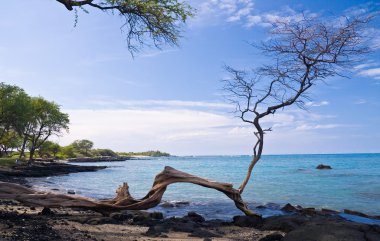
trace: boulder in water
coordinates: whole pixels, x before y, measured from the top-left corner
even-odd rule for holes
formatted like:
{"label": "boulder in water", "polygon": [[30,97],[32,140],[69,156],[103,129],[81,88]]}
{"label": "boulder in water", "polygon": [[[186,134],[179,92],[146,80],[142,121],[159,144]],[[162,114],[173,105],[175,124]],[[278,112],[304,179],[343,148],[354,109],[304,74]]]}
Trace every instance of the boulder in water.
{"label": "boulder in water", "polygon": [[175,205],[169,202],[164,201],[162,204],[160,204],[161,207],[166,208],[171,208],[175,207]]}
{"label": "boulder in water", "polygon": [[332,167],[328,165],[320,164],[316,167],[316,169],[323,170],[327,170],[332,169]]}
{"label": "boulder in water", "polygon": [[75,191],[73,190],[68,190],[67,193],[73,195],[75,194]]}
{"label": "boulder in water", "polygon": [[288,203],[280,209],[283,211],[288,212],[292,212],[297,211],[297,208],[296,208],[289,203]]}

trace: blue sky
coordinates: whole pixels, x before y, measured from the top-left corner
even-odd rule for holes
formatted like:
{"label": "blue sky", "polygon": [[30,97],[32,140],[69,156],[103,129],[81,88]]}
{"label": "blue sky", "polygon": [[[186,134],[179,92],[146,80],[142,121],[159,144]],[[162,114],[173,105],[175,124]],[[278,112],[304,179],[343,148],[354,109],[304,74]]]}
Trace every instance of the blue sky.
{"label": "blue sky", "polygon": [[[32,95],[40,95],[61,105],[63,110],[70,114],[71,123],[70,132],[57,139],[62,146],[76,139],[91,138],[99,148],[110,148],[120,151],[138,151],[158,149],[179,155],[214,154],[250,154],[254,137],[250,128],[244,125],[230,113],[232,107],[223,99],[220,80],[227,76],[222,67],[226,64],[239,68],[248,68],[260,65],[264,59],[260,53],[247,44],[266,40],[267,23],[276,18],[297,18],[302,11],[322,15],[342,15],[354,11],[368,10],[372,11],[379,10],[380,6],[373,2],[340,0],[298,1],[219,0],[189,1],[197,10],[197,14],[184,29],[183,37],[178,48],[150,49],[146,48],[133,59],[127,49],[124,37],[120,30],[122,22],[119,17],[93,10],[88,14],[80,11],[78,25],[74,28],[75,15],[53,0],[6,1],[0,10],[0,81],[20,86]],[[295,109],[286,110],[267,120],[265,124],[274,127],[274,131],[267,135],[264,153],[269,154],[294,153],[333,153],[380,152],[380,53],[376,51],[351,70],[350,79],[337,77],[327,80],[327,84],[322,83],[311,91],[312,100],[308,112]],[[373,36],[371,45],[380,47],[379,17],[368,28]]]}

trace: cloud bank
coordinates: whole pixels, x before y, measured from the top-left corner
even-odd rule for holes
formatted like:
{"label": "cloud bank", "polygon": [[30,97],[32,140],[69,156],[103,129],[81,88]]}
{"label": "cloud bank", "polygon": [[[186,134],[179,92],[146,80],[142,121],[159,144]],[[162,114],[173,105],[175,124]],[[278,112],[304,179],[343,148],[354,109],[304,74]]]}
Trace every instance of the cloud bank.
{"label": "cloud bank", "polygon": [[[70,133],[60,138],[60,143],[66,145],[77,139],[88,139],[93,140],[98,148],[109,148],[119,151],[141,151],[157,149],[179,155],[208,155],[251,154],[252,145],[255,140],[252,127],[243,123],[224,107],[230,107],[224,103],[199,101],[159,100],[131,101],[120,101],[126,105],[121,108],[110,107],[110,103],[107,104],[108,108],[104,108],[88,109],[69,109],[65,110],[70,116],[71,123]],[[291,110],[267,117],[261,124],[266,127],[273,127],[274,132],[268,134],[267,153],[297,153],[300,144],[288,145],[288,143],[297,143],[301,138],[305,140],[301,145],[306,145],[308,139],[313,140],[322,136],[318,131],[336,128],[341,126],[330,122],[334,120],[334,116],[320,115],[298,110]],[[290,139],[282,137],[287,135],[294,136]],[[307,146],[300,149],[307,151]],[[286,143],[287,149],[283,149]]]}

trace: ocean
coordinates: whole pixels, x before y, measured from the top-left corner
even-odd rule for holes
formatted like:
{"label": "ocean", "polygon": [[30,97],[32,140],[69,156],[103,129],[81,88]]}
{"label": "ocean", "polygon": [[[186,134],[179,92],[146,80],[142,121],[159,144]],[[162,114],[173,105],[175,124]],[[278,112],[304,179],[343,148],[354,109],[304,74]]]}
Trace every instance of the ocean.
{"label": "ocean", "polygon": [[[250,181],[243,194],[243,199],[254,209],[264,216],[278,215],[282,213],[280,207],[287,203],[306,207],[325,208],[337,210],[349,209],[366,213],[372,215],[380,215],[380,154],[312,154],[308,155],[265,155],[255,167]],[[124,182],[128,182],[131,194],[136,198],[143,198],[151,187],[156,174],[163,170],[166,165],[188,173],[216,181],[233,183],[234,187],[238,187],[245,176],[248,165],[251,157],[246,155],[239,156],[179,156],[129,160],[121,162],[75,163],[81,165],[105,165],[109,168],[95,172],[77,173],[61,176],[42,178],[29,178],[30,182],[34,188],[49,191],[55,190],[66,194],[68,190],[74,190],[79,195],[96,198],[113,198],[117,187]],[[150,210],[163,212],[167,216],[183,216],[189,211],[194,211],[208,218],[230,219],[235,215],[242,215],[230,199],[220,192],[191,184],[181,183],[170,185],[164,195],[163,200],[174,203],[181,201],[188,201],[189,205],[180,205],[171,208],[157,207]],[[330,165],[332,170],[316,170],[318,164]],[[259,205],[267,205],[268,209],[255,209]]]}

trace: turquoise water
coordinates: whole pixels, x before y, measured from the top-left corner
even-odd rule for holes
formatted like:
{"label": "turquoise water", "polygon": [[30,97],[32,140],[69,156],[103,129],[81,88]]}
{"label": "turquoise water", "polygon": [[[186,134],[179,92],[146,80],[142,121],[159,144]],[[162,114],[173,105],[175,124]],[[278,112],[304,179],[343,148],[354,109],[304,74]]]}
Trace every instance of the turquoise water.
{"label": "turquoise water", "polygon": [[[268,155],[263,157],[254,169],[252,177],[243,195],[244,200],[248,202],[253,209],[256,205],[268,204],[273,208],[261,212],[266,216],[280,213],[278,206],[288,203],[298,204],[304,207],[328,208],[337,210],[350,209],[359,211],[374,215],[380,215],[380,154],[331,154],[327,155]],[[80,165],[106,165],[110,167],[96,172],[76,173],[63,176],[29,179],[35,188],[46,190],[58,189],[62,192],[72,189],[81,195],[97,198],[108,198],[113,197],[116,189],[122,182],[128,182],[131,193],[135,198],[142,198],[151,187],[156,174],[163,170],[164,166],[170,166],[182,171],[217,181],[234,183],[234,187],[238,187],[245,175],[250,160],[250,156],[188,156],[186,157],[175,157],[128,160],[124,162],[84,163]],[[180,216],[190,210],[203,214],[207,218],[220,218],[227,219],[240,213],[229,199],[220,192],[191,184],[174,184],[168,187],[163,199],[169,201],[190,201],[190,205],[176,208],[166,208],[159,207],[154,209],[163,212],[169,216]],[[321,163],[332,166],[333,170],[316,170],[316,166]]]}

